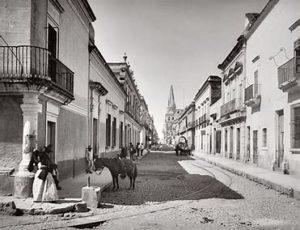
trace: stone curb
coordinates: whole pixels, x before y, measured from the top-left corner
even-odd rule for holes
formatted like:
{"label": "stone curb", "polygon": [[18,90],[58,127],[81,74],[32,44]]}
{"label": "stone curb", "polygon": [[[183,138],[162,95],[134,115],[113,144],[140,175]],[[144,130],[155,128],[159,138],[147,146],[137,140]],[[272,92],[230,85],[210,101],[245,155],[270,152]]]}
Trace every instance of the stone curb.
{"label": "stone curb", "polygon": [[294,198],[298,200],[300,200],[300,191],[297,191],[290,187],[290,188],[267,180],[250,174],[234,168],[229,167],[217,162],[201,157],[196,156],[196,158],[207,162],[211,164],[219,167],[223,169],[233,173],[237,175],[242,176],[257,183],[261,184],[268,188],[270,188],[288,196]]}

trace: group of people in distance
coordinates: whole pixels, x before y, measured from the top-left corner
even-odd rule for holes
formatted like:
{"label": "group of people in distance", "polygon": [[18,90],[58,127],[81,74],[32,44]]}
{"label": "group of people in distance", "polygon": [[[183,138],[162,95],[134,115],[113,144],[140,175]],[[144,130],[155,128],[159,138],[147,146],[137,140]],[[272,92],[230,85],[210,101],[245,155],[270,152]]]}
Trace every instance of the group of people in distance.
{"label": "group of people in distance", "polygon": [[131,142],[128,148],[122,148],[120,156],[122,158],[126,158],[129,152],[129,154],[130,160],[134,160],[133,161],[138,157],[143,155],[144,148],[144,144],[142,143],[137,143],[135,147]]}

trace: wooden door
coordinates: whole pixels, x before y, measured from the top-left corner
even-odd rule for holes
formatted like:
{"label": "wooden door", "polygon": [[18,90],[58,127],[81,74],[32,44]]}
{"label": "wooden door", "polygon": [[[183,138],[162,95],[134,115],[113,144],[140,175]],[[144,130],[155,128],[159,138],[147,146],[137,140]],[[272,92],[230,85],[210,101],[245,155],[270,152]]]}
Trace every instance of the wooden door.
{"label": "wooden door", "polygon": [[233,156],[233,127],[231,127],[230,130],[230,147],[229,154],[229,158],[232,158]]}
{"label": "wooden door", "polygon": [[54,122],[48,121],[47,124],[47,146],[50,145],[51,145],[51,151],[49,155],[52,162],[55,162],[55,155],[56,135],[56,123]]}
{"label": "wooden door", "polygon": [[280,168],[283,161],[284,155],[284,117],[283,110],[282,110],[278,112],[278,130],[277,134],[278,148],[277,165],[278,168]]}
{"label": "wooden door", "polygon": [[253,132],[253,163],[257,164],[258,162],[258,132],[259,131],[255,130]]}
{"label": "wooden door", "polygon": [[98,120],[94,118],[93,119],[93,154],[95,157],[98,153],[98,140],[97,142],[98,136]]}
{"label": "wooden door", "polygon": [[56,61],[55,59],[57,55],[57,33],[55,29],[50,25],[48,25],[48,49],[51,54],[48,61],[49,69],[49,74],[52,80],[52,81],[56,82]]}
{"label": "wooden door", "polygon": [[239,160],[240,158],[240,128],[237,128],[236,139],[236,145],[237,143],[236,150],[236,159]]}

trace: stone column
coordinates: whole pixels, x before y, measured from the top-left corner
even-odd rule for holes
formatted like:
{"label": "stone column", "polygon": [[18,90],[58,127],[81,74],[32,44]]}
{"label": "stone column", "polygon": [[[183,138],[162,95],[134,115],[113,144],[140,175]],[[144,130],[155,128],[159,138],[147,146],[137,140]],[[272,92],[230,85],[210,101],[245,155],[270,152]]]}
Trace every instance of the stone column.
{"label": "stone column", "polygon": [[19,165],[19,171],[15,174],[14,189],[14,195],[18,197],[22,197],[24,198],[32,196],[32,186],[34,177],[34,173],[28,172],[28,166],[34,149],[37,145],[38,120],[38,113],[42,111],[42,105],[38,103],[38,94],[34,93],[24,93],[23,99],[23,103],[21,106],[23,113],[23,131],[22,154],[22,159]]}

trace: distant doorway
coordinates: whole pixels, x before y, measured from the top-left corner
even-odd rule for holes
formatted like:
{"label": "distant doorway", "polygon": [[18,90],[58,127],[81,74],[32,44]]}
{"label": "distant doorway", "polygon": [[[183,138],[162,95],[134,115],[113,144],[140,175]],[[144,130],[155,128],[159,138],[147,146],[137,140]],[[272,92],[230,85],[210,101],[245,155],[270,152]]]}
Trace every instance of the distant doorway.
{"label": "distant doorway", "polygon": [[221,138],[222,140],[221,136],[222,136],[221,130],[217,130],[219,131],[216,131],[216,143],[215,141],[216,147],[216,153],[221,153]]}
{"label": "distant doorway", "polygon": [[50,152],[50,158],[52,162],[57,162],[55,161],[56,159],[55,155],[56,149],[55,150],[56,143],[56,123],[54,122],[48,121],[47,124],[47,145],[51,145],[51,148],[52,152]]}
{"label": "distant doorway", "polygon": [[229,154],[229,158],[233,158],[233,127],[230,127],[230,145]]}
{"label": "distant doorway", "polygon": [[283,110],[279,110],[278,112],[277,110],[277,144],[277,167],[280,168],[283,161],[284,155],[284,114]]}
{"label": "distant doorway", "polygon": [[94,118],[93,119],[93,156],[96,156],[98,153],[98,143],[97,145],[98,141],[97,143],[98,135],[98,120]]}
{"label": "distant doorway", "polygon": [[56,82],[56,61],[55,59],[57,55],[57,33],[54,27],[52,27],[49,23],[48,26],[48,50],[51,54],[49,57],[48,61],[49,69],[49,76],[50,76],[52,81]]}
{"label": "distant doorway", "polygon": [[258,132],[259,131],[255,130],[253,132],[253,163],[257,164],[258,162]]}
{"label": "distant doorway", "polygon": [[240,158],[240,128],[237,128],[236,139],[236,145],[237,143],[236,150],[236,160],[239,160]]}

